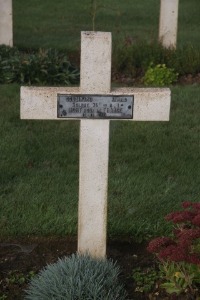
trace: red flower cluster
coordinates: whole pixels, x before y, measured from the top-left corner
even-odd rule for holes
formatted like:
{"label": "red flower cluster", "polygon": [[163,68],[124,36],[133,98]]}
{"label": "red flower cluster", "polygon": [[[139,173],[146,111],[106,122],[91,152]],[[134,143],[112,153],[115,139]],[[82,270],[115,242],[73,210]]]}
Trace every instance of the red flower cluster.
{"label": "red flower cluster", "polygon": [[162,247],[167,247],[167,246],[175,244],[173,240],[167,237],[160,237],[156,238],[151,241],[150,242],[147,248],[148,251],[152,253],[157,253],[162,249],[164,248]]}
{"label": "red flower cluster", "polygon": [[178,262],[183,261],[187,261],[187,254],[185,250],[177,245],[171,245],[167,247],[166,248],[161,250],[158,255],[158,258],[162,260],[168,260]]}
{"label": "red flower cluster", "polygon": [[200,230],[199,228],[195,229],[197,228],[191,228],[189,229],[185,229],[178,232],[176,236],[180,239],[189,240],[193,240],[199,238],[200,238]]}
{"label": "red flower cluster", "polygon": [[196,215],[194,212],[190,211],[183,211],[179,212],[175,212],[171,213],[164,218],[168,221],[171,221],[176,224],[176,223],[191,222]]}
{"label": "red flower cluster", "polygon": [[196,211],[200,213],[200,203],[191,203],[192,208]]}
{"label": "red flower cluster", "polygon": [[182,204],[182,206],[184,209],[189,208],[193,209],[198,212],[200,212],[200,203],[195,203],[188,201],[184,201]]}
{"label": "red flower cluster", "polygon": [[192,207],[192,203],[189,201],[185,201],[182,203],[182,207],[186,209],[187,208],[188,208]]}
{"label": "red flower cluster", "polygon": [[[200,265],[200,253],[199,249],[200,243],[200,203],[184,202],[182,205],[185,210],[177,212],[173,212],[165,217],[166,220],[171,221],[175,224],[178,224],[173,233],[173,238],[163,237],[159,237],[152,240],[148,245],[147,250],[152,253],[155,253],[160,260],[179,262],[183,261],[184,262]],[[198,247],[194,246],[198,245]]]}
{"label": "red flower cluster", "polygon": [[192,254],[187,258],[187,262],[193,264],[199,265],[200,267],[200,260],[199,256],[195,255],[196,254]]}
{"label": "red flower cluster", "polygon": [[193,218],[192,223],[192,224],[197,226],[200,227],[200,213],[198,214]]}
{"label": "red flower cluster", "polygon": [[[165,218],[167,221],[171,221],[175,224],[182,223],[191,223],[200,227],[200,203],[194,203],[187,201],[186,201],[182,203],[182,207],[186,210],[175,212],[173,212],[167,215]],[[194,222],[196,223],[193,223]]]}

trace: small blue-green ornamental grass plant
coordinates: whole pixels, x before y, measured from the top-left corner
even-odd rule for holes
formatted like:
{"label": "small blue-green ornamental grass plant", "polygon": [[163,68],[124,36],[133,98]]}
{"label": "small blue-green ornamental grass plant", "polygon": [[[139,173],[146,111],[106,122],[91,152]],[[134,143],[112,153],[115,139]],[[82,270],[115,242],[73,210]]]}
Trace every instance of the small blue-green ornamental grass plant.
{"label": "small blue-green ornamental grass plant", "polygon": [[119,283],[118,276],[120,272],[118,266],[110,260],[102,259],[94,259],[87,255],[82,255],[74,254],[69,257],[59,259],[57,263],[51,264],[46,267],[36,276],[32,279],[28,288],[25,292],[26,293],[25,300],[59,300],[63,299],[68,300],[122,300],[126,299],[126,293],[122,284]]}
{"label": "small blue-green ornamental grass plant", "polygon": [[173,222],[174,226],[175,227],[171,237],[159,237],[152,240],[149,244],[147,249],[152,253],[156,254],[159,261],[160,268],[164,283],[160,286],[163,288],[170,294],[174,293],[179,294],[184,292],[193,295],[193,299],[199,291],[200,285],[200,203],[193,203],[188,201],[183,203],[184,210],[176,212],[173,212],[166,216],[166,220]]}

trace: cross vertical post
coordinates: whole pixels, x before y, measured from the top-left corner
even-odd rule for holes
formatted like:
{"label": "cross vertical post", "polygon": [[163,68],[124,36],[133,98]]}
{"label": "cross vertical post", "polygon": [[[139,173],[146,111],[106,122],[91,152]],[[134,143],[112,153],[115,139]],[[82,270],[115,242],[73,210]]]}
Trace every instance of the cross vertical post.
{"label": "cross vertical post", "polygon": [[12,10],[12,0],[0,0],[0,44],[4,44],[8,46],[13,46],[13,29]]}
{"label": "cross vertical post", "polygon": [[21,102],[20,111],[21,119],[50,120],[68,121],[73,120],[80,120],[80,140],[79,183],[79,201],[78,224],[78,251],[83,254],[86,253],[94,257],[105,257],[106,253],[107,209],[108,160],[109,148],[109,120],[122,121],[169,121],[171,93],[169,88],[115,88],[111,90],[111,33],[99,32],[81,32],[81,87],[21,87]]}
{"label": "cross vertical post", "polygon": [[[109,120],[81,120],[80,133],[79,190],[78,230],[78,251],[81,253],[89,252],[92,256],[104,257],[106,253],[107,201],[108,167],[109,137]],[[106,94],[110,92],[111,74],[111,33],[99,32],[82,32],[81,37],[81,93],[86,94]]]}
{"label": "cross vertical post", "polygon": [[176,48],[177,37],[178,21],[178,12],[179,0],[160,0],[160,10],[159,31],[159,39],[162,44],[165,48]]}

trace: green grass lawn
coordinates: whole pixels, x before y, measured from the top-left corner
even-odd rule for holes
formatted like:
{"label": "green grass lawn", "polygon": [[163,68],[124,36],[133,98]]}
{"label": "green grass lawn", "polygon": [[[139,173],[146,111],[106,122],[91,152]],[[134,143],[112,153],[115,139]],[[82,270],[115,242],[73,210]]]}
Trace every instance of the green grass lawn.
{"label": "green grass lawn", "polygon": [[[80,44],[80,31],[87,30],[92,30],[92,20],[90,12],[90,8],[91,0],[68,1],[64,0],[57,1],[51,0],[46,1],[34,0],[22,0],[18,1],[13,1],[14,27],[14,45],[25,48],[35,48],[46,47],[63,48],[69,50],[79,50]],[[158,36],[159,12],[160,0],[128,0],[124,1],[116,0],[98,0],[97,2],[100,7],[97,11],[96,16],[96,30],[107,31],[111,31],[113,34],[114,46],[124,42],[127,37],[131,38],[134,43],[156,40]],[[199,19],[200,1],[194,0],[180,0],[178,35],[178,46],[183,46],[187,44],[192,44],[195,46],[200,46],[199,31]]]}
{"label": "green grass lawn", "polygon": [[[127,235],[143,238],[153,235],[165,233],[169,228],[163,220],[165,214],[179,208],[182,201],[186,200],[195,201],[200,201],[200,86],[192,86],[188,87],[172,87],[172,101],[170,122],[111,122],[110,139],[108,210],[108,235]],[[19,85],[0,85],[0,92],[0,151],[1,155],[0,164],[0,237],[11,236],[36,235],[64,235],[77,233],[78,185],[79,121],[64,122],[48,121],[30,121],[20,120],[19,113]]]}

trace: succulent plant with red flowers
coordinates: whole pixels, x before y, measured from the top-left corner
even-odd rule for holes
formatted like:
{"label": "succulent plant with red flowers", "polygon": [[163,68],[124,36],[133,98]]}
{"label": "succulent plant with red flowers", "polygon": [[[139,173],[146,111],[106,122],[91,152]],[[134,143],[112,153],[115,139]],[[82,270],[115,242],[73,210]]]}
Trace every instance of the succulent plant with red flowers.
{"label": "succulent plant with red flowers", "polygon": [[168,293],[174,293],[179,294],[182,292],[189,292],[194,295],[198,289],[198,285],[200,284],[200,203],[194,203],[187,201],[182,203],[183,211],[172,212],[165,217],[166,221],[171,221],[174,225],[174,229],[171,237],[158,237],[149,242],[148,251],[155,254],[159,261],[159,265],[165,281],[161,286],[161,287],[165,288]]}

